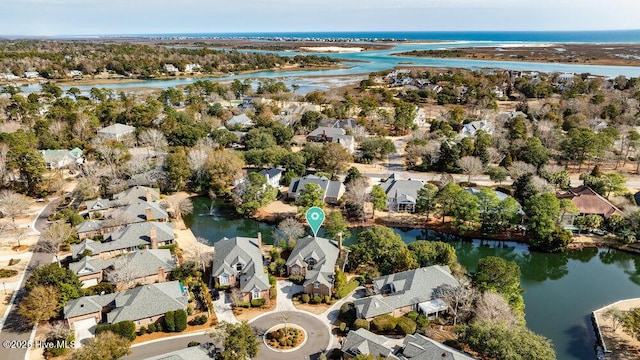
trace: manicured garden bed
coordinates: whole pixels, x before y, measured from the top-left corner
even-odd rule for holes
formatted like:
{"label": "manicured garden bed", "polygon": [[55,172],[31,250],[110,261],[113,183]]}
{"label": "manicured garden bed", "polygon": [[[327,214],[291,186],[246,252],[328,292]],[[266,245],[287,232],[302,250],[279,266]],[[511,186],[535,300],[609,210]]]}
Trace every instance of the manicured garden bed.
{"label": "manicured garden bed", "polygon": [[275,349],[283,350],[287,350],[295,348],[299,346],[303,343],[305,339],[305,335],[303,331],[294,327],[290,326],[284,327],[270,331],[266,335],[266,344],[271,347]]}

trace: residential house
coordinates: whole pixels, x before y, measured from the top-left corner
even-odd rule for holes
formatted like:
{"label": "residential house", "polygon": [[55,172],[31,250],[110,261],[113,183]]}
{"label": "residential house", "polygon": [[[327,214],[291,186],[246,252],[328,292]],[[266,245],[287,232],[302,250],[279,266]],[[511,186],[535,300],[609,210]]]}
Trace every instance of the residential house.
{"label": "residential house", "polygon": [[123,124],[117,123],[98,130],[97,134],[104,139],[109,140],[122,141],[134,137],[135,127]]}
{"label": "residential house", "polygon": [[103,235],[102,231],[104,224],[104,220],[95,220],[91,219],[81,223],[76,226],[76,231],[78,235],[79,239],[94,238],[94,237]]}
{"label": "residential house", "polygon": [[163,65],[163,69],[166,73],[173,74],[178,73],[179,71],[179,69],[172,64],[165,64]]}
{"label": "residential house", "polygon": [[416,117],[414,118],[414,122],[415,126],[420,127],[425,127],[428,125],[426,111],[422,108],[416,107]]}
{"label": "residential house", "polygon": [[493,124],[487,120],[483,119],[478,121],[471,122],[464,125],[462,127],[460,134],[465,137],[471,137],[475,136],[477,131],[482,130],[488,134],[492,135],[495,129]]}
{"label": "residential house", "polygon": [[215,358],[216,350],[214,346],[207,346],[206,344],[202,344],[197,346],[193,346],[165,353],[164,354],[151,357],[147,357],[146,360],[210,360]]}
{"label": "residential house", "polygon": [[195,72],[200,71],[201,67],[201,65],[197,63],[194,63],[190,64],[186,64],[185,67],[185,73],[191,73]]}
{"label": "residential house", "polygon": [[264,169],[259,172],[259,174],[264,176],[265,177],[267,181],[267,185],[269,185],[277,189],[281,188],[280,183],[281,179],[284,172],[282,169],[272,168],[270,169]]}
{"label": "residential house", "polygon": [[358,126],[356,120],[351,118],[351,119],[336,120],[331,127],[335,128],[339,128],[344,130],[347,131],[354,128]]}
{"label": "residential house", "polygon": [[244,301],[249,301],[255,299],[268,299],[270,286],[268,276],[265,270],[262,253],[261,234],[257,238],[235,237],[230,239],[225,237],[213,245],[215,249],[212,264],[212,280],[217,287],[223,286],[236,287],[240,290]]}
{"label": "residential house", "polygon": [[396,355],[400,360],[428,360],[432,359],[453,360],[474,360],[474,358],[464,353],[431,339],[419,334],[412,335],[407,335],[404,340],[402,347]]}
{"label": "residential house", "polygon": [[254,110],[255,106],[254,99],[250,97],[246,97],[241,100],[241,101],[237,106],[239,109],[244,110]]}
{"label": "residential house", "polygon": [[448,266],[435,265],[383,276],[373,280],[373,295],[365,298],[356,299],[354,303],[358,317],[370,320],[379,315],[390,314],[396,317],[401,316],[411,311],[419,311],[427,315],[436,314],[448,309],[447,305],[440,299],[432,297],[434,290],[443,285],[460,286],[460,282],[452,275]]}
{"label": "residential house", "polygon": [[81,78],[83,74],[83,72],[79,70],[70,70],[66,75],[71,78]]}
{"label": "residential house", "polygon": [[96,258],[89,256],[84,257],[80,261],[69,264],[69,269],[75,273],[83,284],[83,287],[89,287],[97,284],[103,281],[114,282],[118,282],[118,273],[122,272],[126,272],[127,280],[133,283],[148,284],[156,282],[163,282],[167,280],[170,274],[177,267],[177,260],[171,253],[169,249],[150,249],[146,250],[139,250],[117,257],[108,259]]}
{"label": "residential house", "polygon": [[[577,187],[569,189],[566,193],[557,195],[558,199],[568,199],[579,209],[579,216],[592,215],[598,215],[606,219],[615,214],[623,216],[623,212],[605,198],[586,185]],[[576,216],[574,215],[565,214],[561,220],[561,222],[566,229],[574,229],[573,224]]]}
{"label": "residential house", "polygon": [[342,128],[338,127],[323,127],[321,126],[310,132],[307,136],[307,141],[316,142],[333,142],[334,137],[342,136],[346,136],[346,130]]}
{"label": "residential house", "polygon": [[132,204],[137,203],[141,201],[150,202],[157,202],[161,199],[159,190],[150,187],[142,186],[134,186],[130,188],[114,195],[113,197],[113,201],[119,204]]}
{"label": "residential house", "polygon": [[227,121],[227,127],[235,128],[234,127],[246,128],[254,126],[255,124],[247,115],[243,113],[244,114],[237,115],[233,117]]}
{"label": "residential house", "polygon": [[75,166],[79,166],[83,164],[84,160],[83,155],[83,151],[77,147],[71,150],[42,150],[40,151],[43,156],[45,167],[49,169],[60,169]]}
{"label": "residential house", "polygon": [[98,199],[89,200],[82,203],[80,207],[80,214],[88,214],[89,218],[92,219],[96,217],[101,217],[101,212],[111,209],[115,205],[109,200],[100,198],[96,198]]}
{"label": "residential house", "polygon": [[104,241],[100,242],[85,238],[82,242],[71,246],[72,258],[77,259],[83,256],[88,255],[104,259],[141,249],[158,249],[159,247],[173,244],[175,239],[173,227],[173,223],[153,222],[143,222],[129,225],[111,233],[104,235]]}
{"label": "residential house", "polygon": [[40,76],[39,72],[35,71],[25,71],[23,77],[27,79],[32,79],[39,78]]}
{"label": "residential house", "polygon": [[0,79],[2,79],[12,81],[20,79],[20,77],[13,74],[14,73],[9,72],[8,73],[4,73],[0,74]]}
{"label": "residential house", "polygon": [[98,323],[110,324],[125,321],[133,321],[137,328],[154,323],[170,311],[183,310],[187,307],[189,296],[187,289],[178,281],[158,283],[141,286],[122,292],[100,295],[87,296],[68,301],[63,311],[64,317],[70,328],[74,330],[74,323],[82,320],[93,319]]}
{"label": "residential house", "polygon": [[422,181],[416,180],[402,180],[396,179],[395,174],[393,174],[383,182],[380,185],[387,195],[387,208],[392,211],[407,212],[413,213],[417,202],[418,192],[424,185]]}
{"label": "residential house", "polygon": [[361,328],[360,329],[349,331],[346,338],[343,343],[341,350],[343,354],[343,359],[347,360],[352,359],[359,355],[372,355],[374,359],[380,358],[389,359],[399,359],[394,354],[394,346],[391,344],[393,341],[383,336],[375,334],[365,329]]}
{"label": "residential house", "polygon": [[305,293],[322,296],[331,296],[333,288],[334,277],[336,264],[341,248],[341,241],[338,242],[324,238],[309,236],[298,240],[286,263],[287,269],[289,275],[303,275],[305,279],[303,284]]}
{"label": "residential house", "polygon": [[339,181],[332,181],[323,176],[319,177],[314,175],[307,175],[301,178],[296,178],[292,179],[287,196],[289,199],[297,199],[300,193],[300,191],[304,189],[306,184],[315,184],[320,187],[322,194],[322,199],[324,202],[333,204],[337,203],[344,193],[345,191],[345,187],[343,183]]}

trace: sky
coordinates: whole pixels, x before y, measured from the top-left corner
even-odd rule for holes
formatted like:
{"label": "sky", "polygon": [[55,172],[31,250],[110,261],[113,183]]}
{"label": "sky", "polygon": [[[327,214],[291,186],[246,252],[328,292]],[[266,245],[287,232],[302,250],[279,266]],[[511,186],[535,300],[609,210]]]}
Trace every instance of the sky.
{"label": "sky", "polygon": [[0,35],[39,36],[78,35],[190,33],[267,32],[396,31],[531,31],[639,29],[640,0],[634,0],[252,0],[0,0]]}

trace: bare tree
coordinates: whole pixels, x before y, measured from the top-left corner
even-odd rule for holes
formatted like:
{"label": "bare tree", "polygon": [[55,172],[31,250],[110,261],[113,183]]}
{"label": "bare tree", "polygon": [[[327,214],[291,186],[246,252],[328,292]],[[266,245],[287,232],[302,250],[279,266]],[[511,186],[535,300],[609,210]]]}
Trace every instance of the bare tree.
{"label": "bare tree", "polygon": [[471,311],[473,302],[476,297],[476,292],[472,289],[462,285],[458,286],[454,286],[446,284],[436,288],[433,292],[433,298],[438,298],[443,300],[449,308],[449,310],[454,319],[454,327],[457,323],[458,319],[467,314]]}
{"label": "bare tree", "polygon": [[485,291],[476,302],[475,317],[476,321],[500,322],[504,322],[511,325],[516,324],[518,319],[513,312],[509,304],[503,296],[491,291]]}
{"label": "bare tree", "polygon": [[0,143],[0,185],[4,184],[5,177],[7,176],[8,172],[8,166],[7,168],[8,158],[9,147],[8,145],[4,143]]}
{"label": "bare tree", "polygon": [[193,147],[189,152],[187,158],[189,166],[195,177],[197,181],[203,177],[204,177],[207,172],[207,164],[209,157],[210,153],[210,149],[203,147]]}
{"label": "bare tree", "polygon": [[73,233],[73,228],[68,224],[61,221],[58,221],[51,224],[44,232],[41,236],[38,246],[39,251],[49,253],[54,255],[59,266],[60,266],[60,261],[58,255],[60,246],[69,240]]}
{"label": "bare tree", "polygon": [[606,310],[603,315],[604,318],[610,320],[612,323],[612,328],[614,332],[623,324],[626,318],[626,312],[617,308],[611,308],[607,310]]}
{"label": "bare tree", "polygon": [[134,286],[137,278],[137,274],[135,272],[133,267],[127,256],[122,256],[117,258],[116,258],[112,266],[113,268],[109,273],[108,277],[111,282],[116,283],[119,289],[123,290],[128,289]]}
{"label": "bare tree", "polygon": [[304,234],[304,229],[303,225],[293,218],[286,218],[278,224],[277,232],[275,232],[276,238],[283,240],[291,247],[295,246],[295,241],[299,238]]}
{"label": "bare tree", "polygon": [[529,173],[534,174],[536,173],[536,166],[520,161],[515,161],[507,170],[512,180],[514,181],[524,175]]}
{"label": "bare tree", "polygon": [[162,132],[156,129],[151,128],[146,130],[142,132],[139,136],[140,143],[153,149],[155,157],[165,152],[168,146],[168,142]]}
{"label": "bare tree", "polygon": [[473,177],[482,173],[484,167],[481,160],[477,157],[469,156],[464,156],[458,160],[457,164],[460,168],[464,174],[468,175],[468,183],[470,183],[472,175]]}
{"label": "bare tree", "polygon": [[499,164],[502,160],[504,156],[503,154],[499,152],[496,148],[492,147],[488,147],[490,148],[487,148],[487,153],[488,163],[491,164]]}
{"label": "bare tree", "polygon": [[242,294],[238,288],[234,288],[231,290],[230,299],[233,306],[237,306],[239,304],[244,301]]}
{"label": "bare tree", "polygon": [[537,193],[554,193],[555,191],[555,187],[549,183],[549,182],[542,178],[536,175],[534,175],[531,180],[532,184],[536,190]]}
{"label": "bare tree", "polygon": [[32,199],[24,195],[15,192],[10,190],[4,190],[0,192],[0,212],[4,217],[8,217],[12,219],[13,228],[17,230],[17,226],[15,220],[16,218],[24,213],[32,203]]}
{"label": "bare tree", "polygon": [[180,199],[178,198],[172,198],[169,200],[167,200],[172,210],[173,210],[172,215],[175,219],[181,219],[183,216],[188,215],[193,213],[194,209],[192,200],[189,198]]}
{"label": "bare tree", "polygon": [[207,264],[211,261],[213,251],[207,251],[210,249],[208,240],[202,237],[196,237],[197,244],[193,247],[193,251],[191,253],[191,260],[195,262],[199,266],[201,271],[204,272]]}

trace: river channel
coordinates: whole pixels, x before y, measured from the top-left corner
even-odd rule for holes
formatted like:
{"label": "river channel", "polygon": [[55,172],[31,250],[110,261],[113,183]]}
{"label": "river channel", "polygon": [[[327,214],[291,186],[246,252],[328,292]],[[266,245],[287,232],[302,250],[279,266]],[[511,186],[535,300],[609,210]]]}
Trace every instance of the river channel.
{"label": "river channel", "polygon": [[[589,249],[575,250],[561,254],[548,254],[529,251],[527,245],[510,242],[494,241],[461,241],[453,237],[417,229],[405,230],[395,228],[395,232],[407,243],[420,239],[431,239],[446,238],[456,249],[458,259],[470,272],[474,271],[479,259],[488,256],[498,256],[517,263],[522,270],[521,283],[525,291],[524,296],[527,325],[530,329],[552,339],[559,360],[582,360],[595,358],[595,335],[589,318],[591,311],[620,299],[635,297],[640,297],[640,256],[609,249]],[[266,243],[272,242],[275,225],[234,216],[233,209],[224,205],[221,200],[214,201],[204,198],[197,198],[194,202],[194,214],[186,220],[196,236],[206,238],[212,245],[223,237],[244,236],[255,237],[260,231]],[[345,245],[353,244],[359,230],[355,229]]]}

